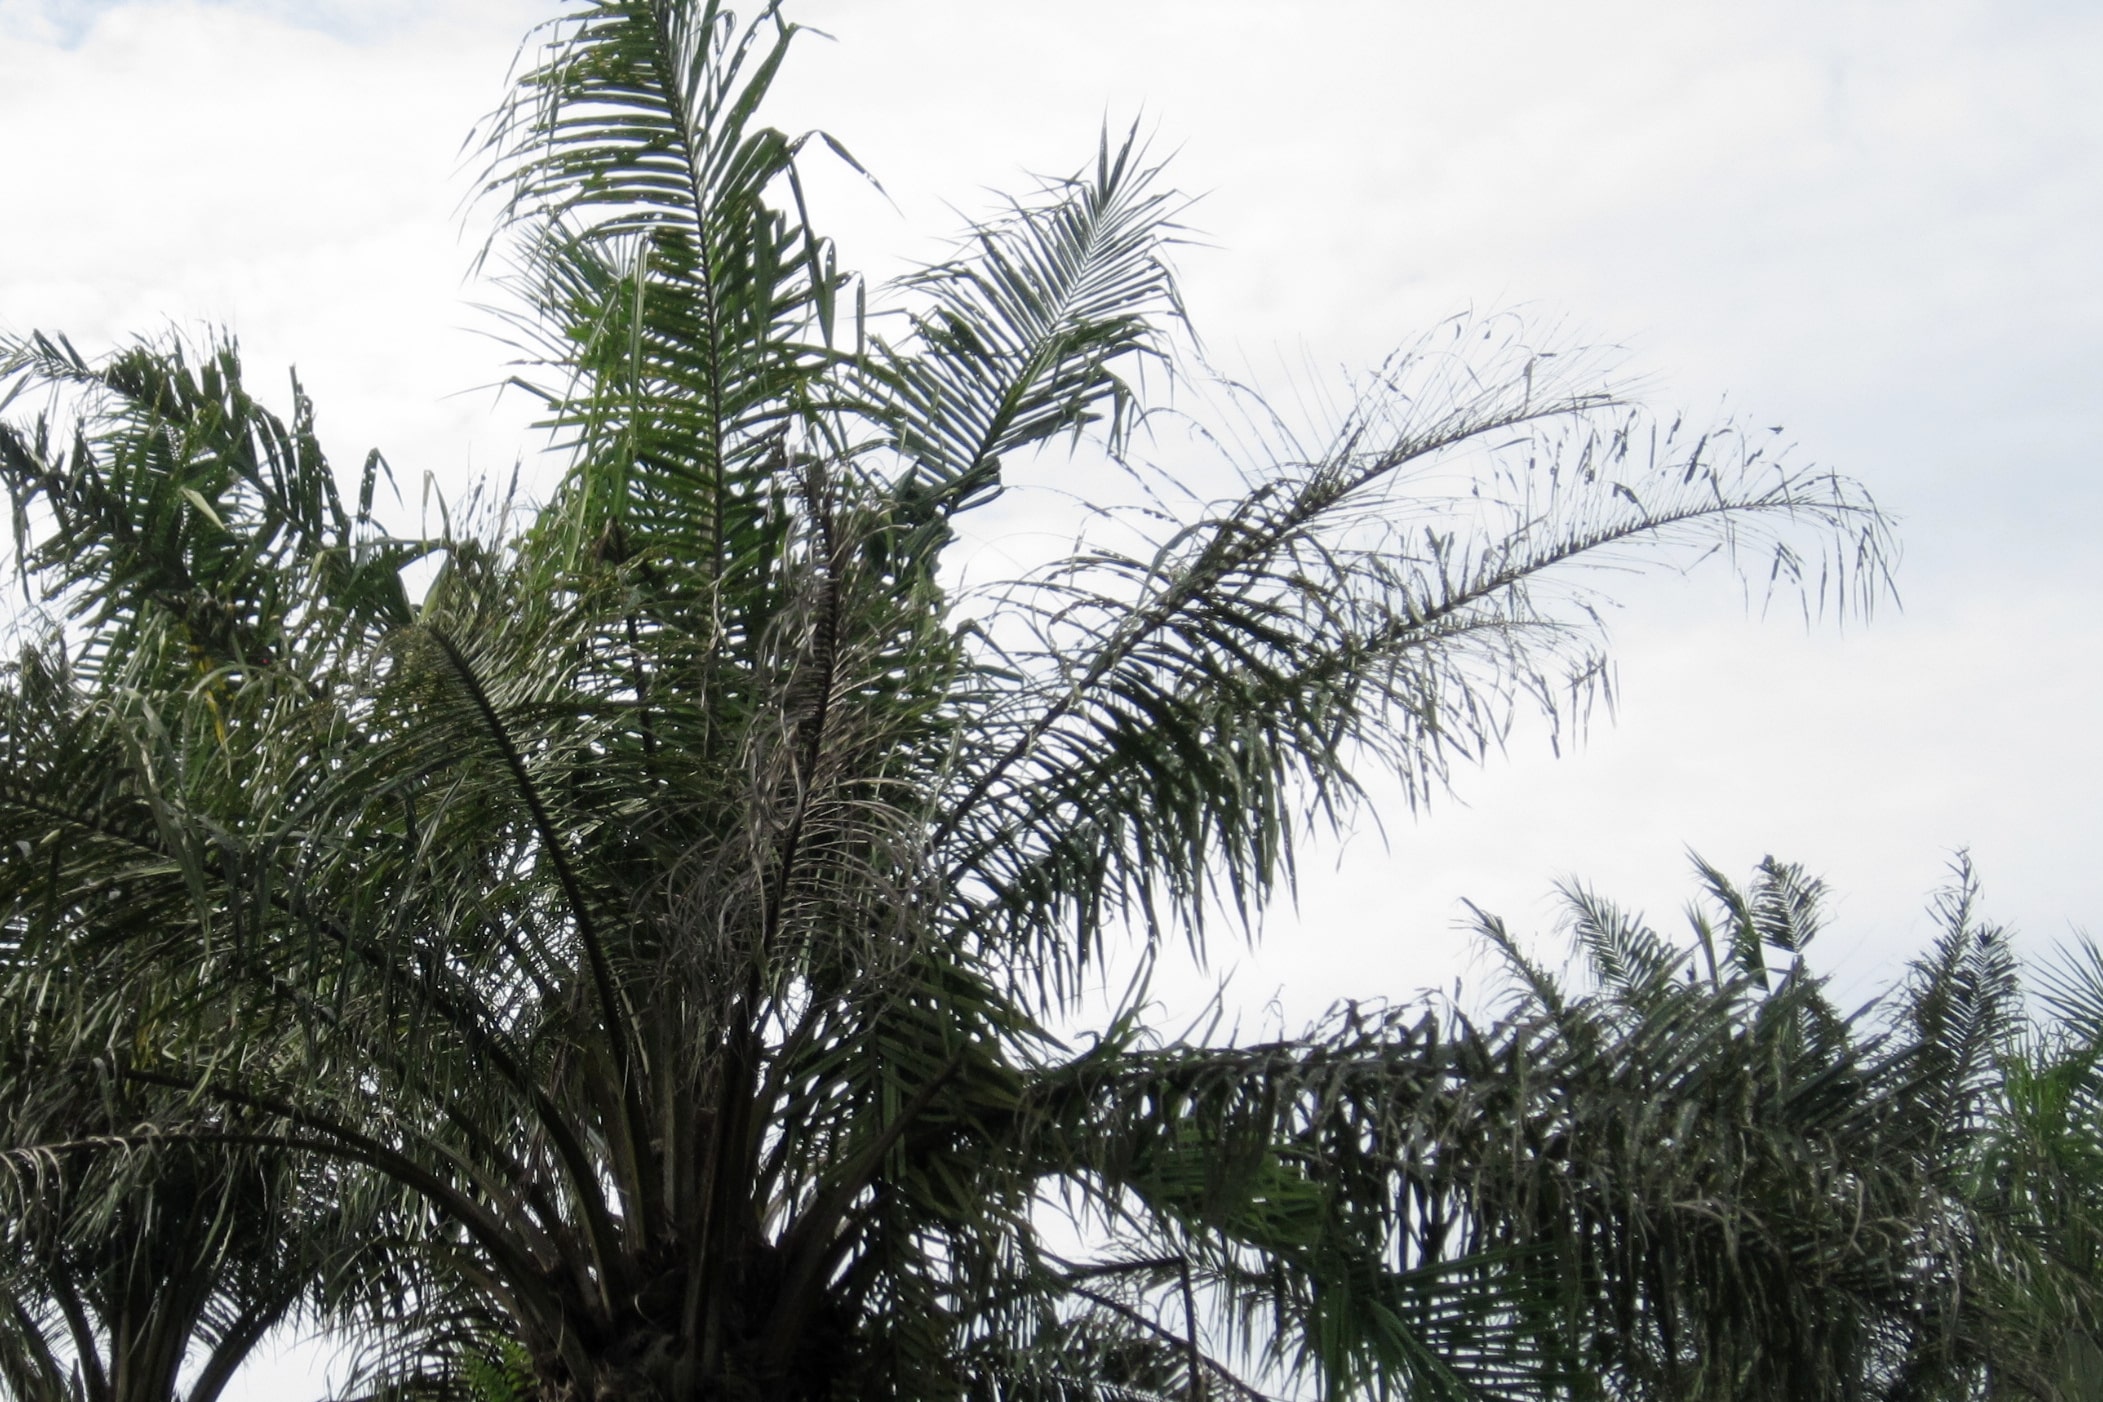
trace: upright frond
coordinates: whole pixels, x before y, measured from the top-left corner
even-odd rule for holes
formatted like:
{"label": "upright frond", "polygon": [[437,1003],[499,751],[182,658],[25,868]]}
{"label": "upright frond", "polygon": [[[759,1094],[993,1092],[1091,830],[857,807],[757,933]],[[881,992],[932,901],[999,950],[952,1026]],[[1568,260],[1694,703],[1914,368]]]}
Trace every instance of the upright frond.
{"label": "upright frond", "polygon": [[953,258],[901,280],[912,331],[896,348],[879,340],[871,355],[872,413],[908,465],[893,487],[905,554],[920,559],[942,544],[947,518],[991,498],[1001,487],[1002,461],[1064,433],[1075,435],[1100,420],[1105,444],[1115,453],[1141,410],[1135,379],[1149,360],[1165,372],[1170,362],[1162,322],[1183,314],[1166,256],[1182,201],[1163,186],[1134,128],[1114,150],[1106,130],[1093,171],[1044,183],[1037,195],[974,229]]}

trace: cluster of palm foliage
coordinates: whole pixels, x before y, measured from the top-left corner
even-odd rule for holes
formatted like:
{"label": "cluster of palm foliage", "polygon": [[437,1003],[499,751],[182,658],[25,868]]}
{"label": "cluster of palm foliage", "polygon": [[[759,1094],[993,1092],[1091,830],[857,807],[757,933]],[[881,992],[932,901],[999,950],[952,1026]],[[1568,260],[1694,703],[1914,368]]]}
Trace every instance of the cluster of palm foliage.
{"label": "cluster of palm foliage", "polygon": [[[2050,1016],[2034,1025],[2024,1009],[2008,933],[1978,915],[1976,879],[1962,859],[1934,905],[1939,935],[1891,995],[1851,1014],[1833,1004],[1805,954],[1823,924],[1822,887],[1796,867],[1767,860],[1744,889],[1704,863],[1688,940],[1676,943],[1586,888],[1566,886],[1567,919],[1584,977],[1575,994],[1486,916],[1480,926],[1513,975],[1513,1009],[1494,1034],[1545,1083],[1527,1110],[1522,1157],[1536,1166],[1543,1219],[1521,1227],[1529,1240],[1558,1252],[1585,1366],[1601,1395],[1616,1397],[1974,1398],[2103,1396],[2092,1358],[2098,1280],[2077,1202],[2095,1202],[2094,1174],[2067,1156],[2096,1141],[2095,1011],[2103,1001],[2096,965],[2071,965],[2049,984]],[[2068,1097],[2047,1109],[2029,1088],[2039,1078],[2061,1084]]]}
{"label": "cluster of palm foliage", "polygon": [[[232,343],[144,342],[99,358],[37,334],[0,342],[0,460],[30,599],[0,694],[0,1188],[7,1205],[0,1385],[19,1398],[210,1400],[265,1329],[292,1318],[364,1341],[372,1395],[564,1399],[863,1398],[1960,1396],[2080,1363],[2057,1342],[2092,1324],[2091,1108],[2102,1004],[2070,982],[2063,1037],[2017,1094],[2004,946],[1958,921],[1890,1026],[1838,1016],[1797,963],[1816,893],[1779,867],[1736,896],[1699,964],[1597,903],[1581,912],[1598,988],[1573,997],[1517,955],[1519,1003],[1484,1027],[1436,1009],[1346,1007],[1302,1036],[1258,1047],[1158,1037],[1143,1000],[1093,996],[1111,942],[1158,947],[1258,925],[1307,831],[1350,819],[1363,773],[1389,770],[1419,796],[1498,745],[1521,710],[1572,725],[1605,679],[1586,568],[1727,552],[1750,577],[1842,609],[1876,597],[1889,555],[1884,521],[1859,489],[1734,431],[1653,420],[1566,356],[1471,322],[1385,365],[1325,444],[1261,461],[1219,502],[1156,493],[1043,568],[967,588],[956,566],[960,522],[1060,452],[1127,455],[1153,382],[1193,376],[1169,263],[1180,205],[1132,140],[1012,204],[873,302],[807,218],[798,162],[837,147],[764,126],[760,109],[796,31],[773,7],[747,23],[707,0],[576,0],[537,37],[484,145],[517,344],[568,467],[540,505],[492,494],[429,539],[381,520],[387,465],[373,454],[347,502],[296,382],[288,417],[250,396]],[[2056,1293],[2021,1339],[1999,1309],[2041,1281]]]}

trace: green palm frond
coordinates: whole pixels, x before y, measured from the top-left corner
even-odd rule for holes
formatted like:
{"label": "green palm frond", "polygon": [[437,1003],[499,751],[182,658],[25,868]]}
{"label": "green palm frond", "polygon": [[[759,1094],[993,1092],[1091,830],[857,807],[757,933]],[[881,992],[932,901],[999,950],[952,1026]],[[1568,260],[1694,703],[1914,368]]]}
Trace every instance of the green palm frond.
{"label": "green palm frond", "polygon": [[1953,866],[1951,885],[1935,898],[1935,912],[1941,931],[1930,953],[1913,964],[1905,1011],[1913,1044],[1918,1048],[1918,1092],[1953,1140],[1960,1142],[1986,1107],[1988,1094],[2000,1077],[2019,1030],[2020,991],[2016,961],[2006,931],[1978,916],[1979,886],[1967,854],[1960,854]]}
{"label": "green palm frond", "polygon": [[[1530,706],[1560,728],[1578,725],[1607,675],[1595,618],[1584,606],[1585,571],[1638,548],[1767,553],[1769,568],[1814,593],[1876,587],[1884,529],[1869,500],[1844,479],[1771,462],[1764,447],[1722,429],[1685,438],[1589,389],[1555,381],[1554,363],[1510,345],[1499,363],[1467,366],[1468,401],[1425,408],[1419,380],[1459,375],[1451,360],[1477,354],[1468,344],[1399,361],[1321,459],[1278,467],[1244,497],[1179,526],[1148,555],[1098,548],[995,594],[1014,631],[988,663],[1021,675],[972,710],[962,732],[973,739],[936,826],[957,889],[987,892],[972,920],[1009,924],[1062,980],[1093,956],[1093,933],[1115,917],[1195,933],[1214,900],[1250,919],[1288,870],[1296,832],[1308,821],[1339,821],[1354,808],[1361,765],[1389,768],[1416,802],[1445,788],[1456,764],[1481,760],[1502,743],[1517,712]],[[1414,502],[1399,494],[1407,481],[1465,451],[1501,449],[1506,492]],[[1831,555],[1815,564],[1775,528],[1790,517],[1829,530]]]}
{"label": "green palm frond", "polygon": [[[49,395],[60,412],[23,426],[0,425],[0,471],[12,495],[21,567],[39,574],[69,612],[102,630],[100,660],[107,666],[150,644],[157,623],[172,626],[200,668],[288,666],[309,679],[409,617],[400,573],[426,549],[417,542],[389,540],[374,525],[373,497],[386,466],[376,453],[367,456],[355,508],[347,507],[315,435],[312,405],[294,378],[292,418],[283,420],[249,396],[231,340],[199,346],[140,344],[93,363],[63,340],[35,335],[0,343],[0,398]],[[19,550],[31,522],[49,519],[34,551]]]}
{"label": "green palm frond", "polygon": [[1554,1255],[1530,1239],[1535,1184],[1510,1155],[1511,1137],[1528,1138],[1531,1103],[1515,1094],[1508,1053],[1467,1025],[1404,1009],[1352,1008],[1293,1041],[1233,1049],[1173,1045],[1154,1050],[1102,1048],[1039,1075],[1025,1104],[1033,1149],[1069,1186],[1090,1185],[1084,1215],[1114,1225],[1115,1250],[1088,1268],[1088,1277],[1136,1310],[1158,1311],[1194,1289],[1205,1304],[1202,1349],[1248,1356],[1268,1373],[1315,1378],[1329,1395],[1389,1392],[1442,1397],[1538,1396],[1568,1372],[1559,1325],[1563,1303]]}
{"label": "green palm frond", "polygon": [[794,164],[805,143],[754,120],[796,32],[770,4],[747,24],[722,5],[604,0],[549,23],[534,61],[484,133],[490,164],[484,187],[501,201],[500,236],[514,249],[511,282],[521,309],[511,315],[558,435],[577,454],[560,520],[570,555],[631,536],[660,563],[700,561],[707,577],[761,562],[773,524],[770,465],[819,388],[839,283],[829,246],[804,224]]}
{"label": "green palm frond", "polygon": [[1641,918],[1573,881],[1561,886],[1572,936],[1584,953],[1588,971],[1603,989],[1612,990],[1614,1001],[1640,1010],[1672,997],[1672,986],[1689,965],[1688,952],[1673,948],[1641,922]]}
{"label": "green palm frond", "polygon": [[1002,461],[1064,433],[1075,436],[1100,421],[1109,450],[1118,452],[1141,407],[1132,378],[1149,360],[1165,370],[1170,362],[1160,323],[1183,313],[1165,252],[1176,231],[1180,199],[1160,186],[1160,166],[1148,164],[1136,128],[1113,150],[1106,130],[1093,172],[1046,183],[1036,196],[975,229],[954,258],[904,278],[898,290],[909,297],[911,332],[897,348],[877,342],[868,369],[877,381],[868,410],[909,465],[893,486],[905,557],[924,560],[945,541],[948,517],[991,499],[1000,490]]}

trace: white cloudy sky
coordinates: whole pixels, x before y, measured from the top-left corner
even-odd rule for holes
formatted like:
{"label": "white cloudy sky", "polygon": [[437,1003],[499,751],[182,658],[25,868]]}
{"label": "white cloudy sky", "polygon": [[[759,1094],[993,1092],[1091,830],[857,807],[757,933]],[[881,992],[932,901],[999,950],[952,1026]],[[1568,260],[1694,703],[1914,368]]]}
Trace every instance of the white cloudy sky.
{"label": "white cloudy sky", "polygon": [[[791,11],[835,37],[806,43],[779,92],[778,124],[835,131],[884,182],[894,206],[841,179],[819,180],[847,264],[892,271],[1022,173],[1079,166],[1105,119],[1154,129],[1208,245],[1182,255],[1187,302],[1217,361],[1281,385],[1368,364],[1452,311],[1513,306],[1627,347],[1662,399],[1706,413],[1723,399],[1866,483],[1901,520],[1903,607],[1847,631],[1751,616],[1725,577],[1630,581],[1618,620],[1621,714],[1561,761],[1530,737],[1422,819],[1403,814],[1310,862],[1302,902],[1255,954],[1227,953],[1240,1006],[1278,997],[1293,1021],[1334,997],[1403,994],[1469,968],[1455,920],[1463,895],[1539,927],[1551,881],[1574,872],[1669,917],[1686,892],[1684,848],[1741,871],[1770,850],[1822,871],[1841,896],[1826,958],[1849,988],[1873,992],[1926,934],[1920,906],[1955,846],[1975,852],[1993,909],[2041,948],[2103,920],[2103,756],[2095,694],[2102,677],[2103,258],[2103,10],[2074,0],[1774,0],[1754,6],[1643,0],[1250,4],[1232,0],[1073,0],[1033,5],[941,0],[810,0]],[[168,325],[232,324],[255,376],[296,361],[341,461],[383,446],[406,483],[505,469],[525,442],[516,413],[473,390],[498,376],[501,350],[471,332],[460,141],[497,95],[519,34],[554,8],[547,0],[0,1],[0,327],[63,329],[85,347]]]}

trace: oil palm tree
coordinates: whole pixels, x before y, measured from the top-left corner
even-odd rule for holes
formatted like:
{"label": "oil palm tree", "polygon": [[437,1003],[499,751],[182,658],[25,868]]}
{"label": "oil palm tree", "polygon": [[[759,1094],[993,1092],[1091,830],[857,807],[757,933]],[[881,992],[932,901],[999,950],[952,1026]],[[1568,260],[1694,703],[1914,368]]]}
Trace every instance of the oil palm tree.
{"label": "oil palm tree", "polygon": [[[148,808],[103,791],[10,789],[47,812],[94,812],[139,839],[90,876],[67,840],[9,854],[13,900],[0,933],[0,1071],[11,1091],[0,1111],[0,1146],[13,1170],[0,1178],[0,1302],[0,1393],[29,1402],[213,1402],[264,1337],[283,1323],[347,1322],[399,1290],[397,1225],[374,1211],[379,1202],[348,1161],[284,1153],[268,1138],[201,1106],[172,1138],[158,1133],[156,1088],[119,1070],[128,1061],[171,1046],[208,1006],[207,990],[233,976],[210,958],[189,972],[192,996],[178,1012],[151,997],[148,970],[180,967],[201,954],[188,905],[164,880],[185,863],[156,856]],[[134,689],[132,701],[150,708],[156,683],[187,672],[217,724],[205,760],[226,759],[240,720],[207,660],[216,654],[264,658],[290,641],[254,625],[285,616],[272,591],[298,587],[297,568],[253,534],[238,545],[222,531],[218,551],[156,556],[129,533],[164,531],[226,482],[155,469],[154,455],[169,448],[234,473],[263,471],[273,492],[295,481],[312,436],[243,400],[230,350],[192,367],[181,353],[118,356],[95,372],[95,386],[136,411],[143,436],[114,449],[116,473],[58,505],[50,560],[83,550],[74,568],[114,568],[119,589],[145,589],[167,617],[78,635],[95,640],[80,655],[101,689]],[[123,784],[125,731],[95,712],[64,638],[30,634],[0,688],[0,741],[11,780],[29,779],[41,748],[70,751],[83,782]],[[18,898],[40,867],[64,909],[29,910]],[[49,369],[80,376],[87,368],[70,350],[44,342]],[[227,1030],[249,1055],[270,1058],[274,1043]],[[172,420],[194,433],[178,446],[151,439]],[[29,445],[6,433],[0,447],[17,467]],[[334,598],[357,595],[338,558]],[[271,511],[326,508],[274,495]],[[111,531],[114,554],[96,556],[95,531]],[[308,472],[303,485],[333,490],[326,475]],[[302,684],[316,686],[326,670],[308,667]]]}
{"label": "oil palm tree", "polygon": [[2038,980],[2038,1015],[2004,1061],[2004,1104],[1989,1125],[1977,1192],[1978,1200],[2020,1229],[2005,1250],[1992,1284],[1995,1302],[2011,1336],[2002,1351],[2011,1387],[2070,1402],[2103,1400],[2103,1168],[2103,955],[2085,938],[2074,943]]}
{"label": "oil palm tree", "polygon": [[[1498,1138],[1526,1108],[1480,1034],[1408,1010],[1343,1009],[1302,1037],[1254,1047],[1155,1036],[1138,991],[1076,1035],[1112,939],[1154,948],[1260,922],[1307,828],[1348,819],[1366,768],[1390,768],[1420,795],[1495,746],[1524,706],[1568,725],[1604,679],[1585,567],[1728,549],[1751,574],[1851,607],[1882,587],[1885,522],[1852,483],[1781,460],[1728,425],[1694,432],[1625,404],[1583,356],[1535,353],[1496,323],[1461,323],[1383,367],[1327,442],[1256,463],[1238,494],[1185,509],[1150,501],[1039,571],[967,589],[954,570],[958,519],[1024,478],[1057,441],[1122,453],[1145,405],[1142,367],[1189,376],[1168,252],[1181,206],[1129,138],[974,227],[942,261],[868,300],[806,218],[797,163],[829,143],[779,133],[759,113],[796,30],[771,6],[747,24],[709,0],[578,0],[545,30],[484,136],[521,367],[571,465],[542,506],[492,496],[433,541],[389,537],[373,513],[385,464],[369,458],[355,510],[341,501],[303,397],[284,421],[249,397],[231,346],[140,345],[97,361],[50,337],[0,349],[9,400],[49,395],[0,434],[25,563],[55,621],[29,653],[65,684],[13,703],[0,785],[6,911],[22,954],[9,1006],[84,958],[123,969],[125,997],[67,1012],[65,1057],[150,1098],[154,1143],[232,1143],[356,1167],[373,1200],[412,1217],[423,1280],[500,1315],[544,1399],[1224,1397],[1297,1389],[1432,1396],[1543,1395],[1570,1371],[1552,1260],[1489,1233]],[[152,1036],[112,1034],[139,1006],[154,1009]]]}
{"label": "oil palm tree", "polygon": [[1676,942],[1587,888],[1566,885],[1567,924],[1580,957],[1576,985],[1544,969],[1491,917],[1481,927],[1513,974],[1512,1009],[1499,1028],[1540,1089],[1512,1169],[1531,1164],[1533,1216],[1509,1227],[1563,1256],[1571,1349],[1585,1359],[1590,1395],[1615,1398],[1760,1399],[2052,1398],[2064,1334],[2036,1327],[2048,1274],[2032,1268],[2033,1223],[2000,1194],[1980,1191],[1980,1168],[2002,1160],[2011,1060],[2025,1023],[2009,936],[1978,913],[1976,880],[1963,860],[1934,904],[1938,937],[1893,993],[1849,1014],[1832,1003],[1806,952],[1824,925],[1823,886],[1798,867],[1767,859],[1743,887],[1703,862],[1689,937]]}
{"label": "oil palm tree", "polygon": [[[8,1319],[0,1334],[0,1392],[21,1402],[214,1402],[272,1328],[302,1316],[329,1270],[326,1263],[302,1257],[311,1250],[341,1251],[344,1238],[333,1223],[305,1223],[300,1218],[328,1201],[312,1184],[287,1183],[281,1160],[216,1151],[194,1143],[105,1153],[86,1163],[51,1162],[34,1195],[18,1198],[6,1220],[7,1269],[0,1279],[0,1305]],[[118,1190],[98,1180],[115,1175],[126,1179]],[[75,1120],[67,1137],[79,1139],[82,1124]]]}

